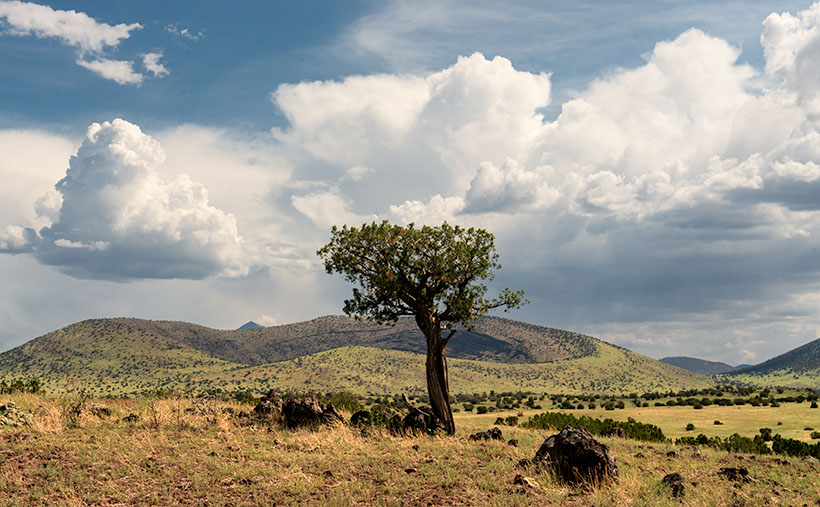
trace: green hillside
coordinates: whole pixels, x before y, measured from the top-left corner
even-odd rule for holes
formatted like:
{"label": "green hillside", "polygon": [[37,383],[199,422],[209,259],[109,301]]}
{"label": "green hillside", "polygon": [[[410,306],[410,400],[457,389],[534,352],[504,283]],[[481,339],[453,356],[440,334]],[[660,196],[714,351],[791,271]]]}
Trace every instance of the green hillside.
{"label": "green hillside", "polygon": [[[411,349],[420,340],[403,320],[390,336],[391,328],[340,317],[327,317],[279,328],[273,337],[258,330],[223,331],[177,322],[156,322],[133,319],[100,319],[81,322],[43,336],[0,355],[0,379],[38,378],[48,390],[60,391],[77,384],[98,395],[132,395],[160,388],[202,392],[214,389],[263,391],[270,388],[325,391],[346,390],[362,393],[389,393],[424,390],[424,354],[388,348],[389,343]],[[570,393],[622,393],[703,387],[711,383],[707,378],[583,335],[494,318],[481,320],[471,336],[464,332],[462,354],[498,358],[502,351],[525,351],[512,356],[518,363],[451,358],[449,363],[452,392],[465,392],[525,390]],[[288,359],[260,363],[275,352]],[[524,362],[522,358],[551,357],[549,362]],[[354,345],[367,340],[379,342],[380,347]],[[302,349],[323,348],[320,352],[298,355]],[[216,349],[222,357],[209,354]]]}
{"label": "green hillside", "polygon": [[[258,365],[300,357],[345,346],[361,346],[421,353],[425,353],[426,341],[412,318],[402,318],[393,326],[341,316],[326,316],[303,322],[246,330],[218,330],[184,322],[162,321],[149,321],[137,319],[111,319],[133,328],[168,338],[214,357],[241,364]],[[448,357],[511,363],[538,363],[585,356],[593,352],[599,340],[576,333],[494,317],[485,317],[477,320],[471,331],[460,329],[448,346]]]}
{"label": "green hillside", "polygon": [[203,353],[169,338],[144,329],[134,327],[116,319],[100,319],[76,323],[33,340],[0,355],[0,379],[38,378],[47,389],[58,391],[77,386],[83,386],[98,395],[144,392],[168,384],[183,387],[189,379],[208,373],[238,366]]}
{"label": "green hillside", "polygon": [[[594,354],[586,357],[539,364],[511,364],[455,359],[448,360],[451,393],[467,393],[495,391],[527,391],[578,394],[586,393],[625,394],[636,392],[677,390],[710,386],[714,383],[708,378],[608,344],[602,344]],[[241,368],[228,372],[228,376],[217,374],[205,375],[203,385],[230,389],[251,388],[259,390],[276,387],[298,390],[328,391],[341,389],[359,393],[425,392],[424,355],[399,351],[362,347],[344,347],[301,358],[266,365]]]}
{"label": "green hillside", "polygon": [[722,377],[728,380],[735,381],[761,386],[804,387],[820,389],[820,338],[793,350],[754,366],[728,373]]}

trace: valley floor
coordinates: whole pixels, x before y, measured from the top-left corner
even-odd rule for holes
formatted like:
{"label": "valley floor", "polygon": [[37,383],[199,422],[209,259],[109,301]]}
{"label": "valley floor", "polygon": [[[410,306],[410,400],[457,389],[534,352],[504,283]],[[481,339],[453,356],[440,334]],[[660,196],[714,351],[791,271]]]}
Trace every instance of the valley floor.
{"label": "valley floor", "polygon": [[[186,399],[146,400],[107,400],[95,402],[111,411],[95,416],[88,412],[73,421],[67,401],[30,395],[0,396],[0,404],[11,402],[32,415],[31,427],[0,426],[0,505],[11,505],[352,505],[680,505],[660,480],[668,473],[679,472],[687,482],[683,505],[817,505],[820,501],[817,463],[778,456],[735,455],[703,448],[699,457],[689,448],[601,437],[617,457],[621,478],[618,484],[585,491],[562,486],[549,475],[518,464],[531,457],[550,432],[503,426],[505,441],[473,442],[466,438],[469,433],[489,428],[499,413],[481,415],[457,414],[458,436],[401,438],[378,432],[365,435],[343,426],[316,432],[271,430],[266,427],[237,426],[223,409],[248,410],[248,406]],[[751,481],[734,482],[719,474],[721,467],[746,467]],[[512,484],[517,474],[531,478],[534,488]],[[130,413],[140,417],[136,422],[121,422]],[[518,439],[518,448],[507,444],[506,439]]]}

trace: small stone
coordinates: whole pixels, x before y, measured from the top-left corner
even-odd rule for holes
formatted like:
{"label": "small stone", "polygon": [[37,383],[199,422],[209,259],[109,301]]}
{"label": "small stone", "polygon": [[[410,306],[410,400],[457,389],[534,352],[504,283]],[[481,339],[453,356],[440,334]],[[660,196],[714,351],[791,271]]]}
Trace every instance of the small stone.
{"label": "small stone", "polygon": [[685,486],[685,481],[682,476],[678,473],[670,473],[663,477],[661,482],[670,488],[672,493],[673,497],[679,498],[684,496]]}

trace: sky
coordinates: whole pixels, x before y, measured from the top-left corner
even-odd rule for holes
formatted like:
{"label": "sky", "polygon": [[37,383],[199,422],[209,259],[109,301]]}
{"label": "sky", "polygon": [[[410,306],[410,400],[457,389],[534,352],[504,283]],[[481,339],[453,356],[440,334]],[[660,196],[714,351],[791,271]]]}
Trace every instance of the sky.
{"label": "sky", "polygon": [[379,221],[437,225],[444,221],[494,232],[502,266],[488,290],[523,289],[531,304],[502,316],[589,334],[650,356],[688,355],[735,364],[759,362],[820,337],[820,3],[785,1],[604,2],[591,0],[546,2],[441,1],[31,2],[0,2],[0,352],[78,320],[120,316],[187,321],[229,330],[251,320],[270,326],[339,313],[352,286],[324,272],[315,251],[329,240],[331,226]]}

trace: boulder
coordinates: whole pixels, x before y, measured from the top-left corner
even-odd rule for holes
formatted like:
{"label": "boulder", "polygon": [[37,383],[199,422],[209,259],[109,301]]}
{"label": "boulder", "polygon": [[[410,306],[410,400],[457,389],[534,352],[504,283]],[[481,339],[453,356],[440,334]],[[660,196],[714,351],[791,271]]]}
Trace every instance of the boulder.
{"label": "boulder", "polygon": [[468,437],[470,441],[491,440],[503,440],[502,430],[498,428],[492,428],[488,430],[483,432],[479,432],[472,434]]}
{"label": "boulder", "polygon": [[748,470],[744,467],[724,467],[720,469],[719,475],[723,475],[725,477],[729,480],[737,482],[747,483],[751,481]]}
{"label": "boulder", "polygon": [[313,394],[309,394],[300,400],[288,400],[282,407],[281,411],[286,427],[292,429],[305,427],[313,429],[317,429],[321,426],[330,425],[337,423],[344,423],[344,419],[336,410],[332,404],[324,404],[318,401],[317,397]]}
{"label": "boulder", "polygon": [[670,488],[673,497],[679,498],[684,496],[685,488],[685,481],[682,476],[678,473],[670,473],[663,477],[662,483]]}
{"label": "boulder", "polygon": [[261,416],[275,414],[281,414],[284,402],[280,395],[272,390],[254,407],[254,413]]}
{"label": "boulder", "polygon": [[559,480],[569,484],[585,486],[592,485],[598,485],[618,480],[618,469],[615,456],[610,452],[607,446],[595,440],[587,429],[581,428],[566,427],[558,433],[547,438],[536,453],[534,461],[538,467],[553,470]]}

